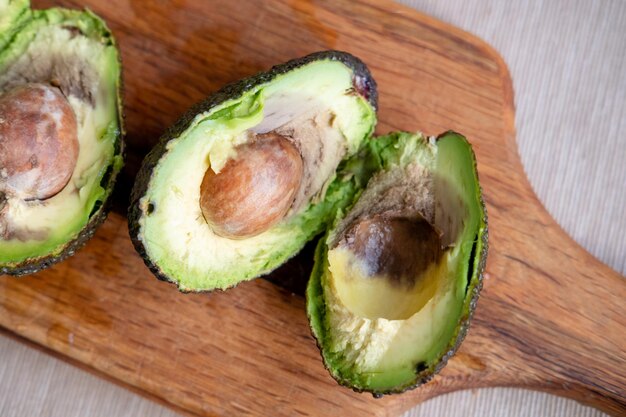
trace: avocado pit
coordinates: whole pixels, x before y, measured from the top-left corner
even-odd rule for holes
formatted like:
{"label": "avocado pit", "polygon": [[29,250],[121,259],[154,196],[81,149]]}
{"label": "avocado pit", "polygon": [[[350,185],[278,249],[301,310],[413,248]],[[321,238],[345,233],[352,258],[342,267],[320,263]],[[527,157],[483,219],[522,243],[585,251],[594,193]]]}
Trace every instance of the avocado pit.
{"label": "avocado pit", "polygon": [[283,218],[293,204],[295,195],[301,184],[303,173],[303,161],[298,149],[286,138],[273,132],[257,135],[249,142],[235,147],[236,156],[228,161],[217,174],[210,166],[206,171],[200,188],[200,205],[204,218],[217,235],[233,239],[238,239],[255,236],[269,229]]}
{"label": "avocado pit", "polygon": [[59,89],[49,85],[36,83],[15,87],[0,97],[0,191],[8,198],[18,198],[24,200],[44,200],[58,194],[69,182],[77,162],[79,148],[76,117],[68,101]]}
{"label": "avocado pit", "polygon": [[358,217],[346,228],[335,247],[330,250],[328,255],[329,265],[337,295],[345,307],[355,315],[369,319],[405,320],[421,310],[433,296],[437,288],[442,256],[444,252],[439,231],[417,212],[409,216],[389,212],[383,212]]}
{"label": "avocado pit", "polygon": [[400,285],[409,289],[413,287],[417,279],[421,278],[430,265],[437,263],[442,253],[442,248],[440,235],[432,225],[417,212],[412,218],[385,213],[365,217],[355,221],[347,231],[343,242],[355,255],[363,263],[366,274],[365,278],[380,278],[387,279],[391,285]]}

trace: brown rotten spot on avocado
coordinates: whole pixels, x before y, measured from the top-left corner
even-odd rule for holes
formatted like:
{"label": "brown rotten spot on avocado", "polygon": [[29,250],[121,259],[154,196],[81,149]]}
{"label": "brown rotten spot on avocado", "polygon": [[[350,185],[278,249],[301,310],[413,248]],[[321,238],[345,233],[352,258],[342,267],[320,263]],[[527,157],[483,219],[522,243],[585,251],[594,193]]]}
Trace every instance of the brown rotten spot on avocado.
{"label": "brown rotten spot on avocado", "polygon": [[353,87],[355,91],[367,100],[371,100],[376,93],[376,87],[373,81],[370,77],[365,77],[356,75],[353,79]]}
{"label": "brown rotten spot on avocado", "polygon": [[[57,87],[67,97],[72,96],[95,108],[96,98],[104,96],[100,86],[98,71],[92,64],[81,55],[82,48],[76,47],[69,47],[62,50],[53,49],[48,53],[32,53],[24,54],[8,66],[0,76],[0,92],[6,92],[27,84],[43,84]],[[64,27],[68,34],[67,42],[78,42],[86,36],[77,28],[68,26]]]}
{"label": "brown rotten spot on avocado", "polygon": [[2,213],[7,204],[7,198],[5,193],[1,191],[0,192],[0,216],[2,216]]}
{"label": "brown rotten spot on avocado", "polygon": [[302,157],[303,165],[302,181],[296,193],[292,208],[295,212],[312,200],[315,201],[319,198],[323,198],[326,188],[333,173],[346,153],[342,138],[342,134],[336,123],[336,115],[330,110],[313,109],[306,112],[274,130],[278,134],[288,139],[298,150]]}

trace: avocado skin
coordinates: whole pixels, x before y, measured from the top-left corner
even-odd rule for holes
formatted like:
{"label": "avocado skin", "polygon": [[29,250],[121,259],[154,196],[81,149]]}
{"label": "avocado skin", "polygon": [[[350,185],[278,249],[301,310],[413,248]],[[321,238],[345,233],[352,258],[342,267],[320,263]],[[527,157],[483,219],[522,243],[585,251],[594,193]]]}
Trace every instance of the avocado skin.
{"label": "avocado skin", "polygon": [[[76,251],[83,247],[93,236],[98,228],[105,220],[112,205],[111,193],[114,189],[117,177],[123,165],[116,167],[114,163],[107,168],[108,172],[103,178],[102,186],[108,192],[102,205],[90,215],[90,219],[83,229],[61,249],[59,253],[41,257],[28,259],[14,266],[0,267],[0,275],[8,275],[18,277],[39,272],[74,255]],[[120,67],[120,75],[117,88],[117,120],[119,128],[115,144],[114,157],[121,156],[121,160],[125,161],[125,143],[124,138],[125,134],[123,104],[123,97],[124,87],[123,83],[121,54],[117,53],[118,63]],[[102,19],[90,11],[84,11],[90,18],[98,20],[102,25],[101,39],[106,39],[108,44],[114,47],[119,51],[115,38]]]}
{"label": "avocado skin", "polygon": [[[473,254],[479,257],[475,282],[468,282],[468,289],[472,294],[468,308],[460,319],[456,335],[448,346],[447,350],[434,367],[421,370],[412,383],[391,390],[374,390],[355,388],[348,379],[340,378],[326,362],[323,353],[322,341],[318,338],[310,325],[311,333],[315,341],[325,368],[339,384],[358,393],[368,392],[372,394],[374,398],[381,398],[385,395],[400,394],[414,389],[432,380],[446,365],[449,359],[453,357],[456,353],[467,334],[483,285],[484,270],[486,266],[488,249],[488,219],[481,186],[478,182],[479,200],[483,215],[484,229],[481,237],[482,247],[480,254]],[[307,315],[309,323],[313,321],[310,311],[309,304],[313,298],[309,291],[314,291],[320,295],[322,291],[320,279],[323,260],[327,255],[327,248],[325,244],[326,236],[319,240],[315,251],[314,266],[310,279],[317,279],[316,288],[312,289],[310,285],[306,289]],[[437,136],[436,141],[450,134],[463,136],[454,131],[449,130]],[[323,304],[318,306],[323,318],[326,311]],[[476,157],[472,150],[473,165],[476,170]]]}
{"label": "avocado skin", "polygon": [[365,97],[376,111],[378,102],[378,93],[376,83],[366,65],[358,58],[346,52],[331,50],[318,52],[277,65],[266,71],[227,85],[205,99],[191,107],[183,116],[162,135],[158,142],[146,156],[137,175],[130,197],[130,204],[128,212],[128,219],[129,233],[134,246],[148,268],[160,280],[174,284],[182,292],[189,292],[180,289],[174,280],[170,279],[160,268],[149,259],[142,241],[139,237],[140,229],[139,221],[142,215],[142,211],[139,205],[139,201],[146,193],[152,174],[153,170],[166,151],[167,142],[175,138],[188,127],[197,114],[209,111],[214,107],[225,101],[239,97],[256,86],[270,82],[276,77],[313,62],[325,60],[338,61],[352,69],[354,76],[360,78],[367,93],[367,97]]}

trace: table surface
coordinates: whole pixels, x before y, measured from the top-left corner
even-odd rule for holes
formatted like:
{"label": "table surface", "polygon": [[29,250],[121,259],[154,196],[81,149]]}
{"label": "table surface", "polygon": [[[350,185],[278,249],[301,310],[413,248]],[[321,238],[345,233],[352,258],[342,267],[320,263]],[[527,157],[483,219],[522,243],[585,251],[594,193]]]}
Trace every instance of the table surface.
{"label": "table surface", "polygon": [[[517,138],[524,167],[537,194],[548,210],[570,235],[593,254],[622,274],[626,274],[626,216],[623,208],[626,204],[626,94],[626,2],[622,0],[532,1],[516,3],[484,0],[472,0],[460,3],[454,0],[400,0],[405,4],[476,34],[492,44],[502,54],[510,69],[515,89]],[[0,336],[0,416],[179,416],[172,411],[49,355],[8,335]],[[602,416],[600,412],[565,399],[546,394],[510,388],[497,388],[454,393],[430,400],[408,412],[405,417],[468,416]]]}

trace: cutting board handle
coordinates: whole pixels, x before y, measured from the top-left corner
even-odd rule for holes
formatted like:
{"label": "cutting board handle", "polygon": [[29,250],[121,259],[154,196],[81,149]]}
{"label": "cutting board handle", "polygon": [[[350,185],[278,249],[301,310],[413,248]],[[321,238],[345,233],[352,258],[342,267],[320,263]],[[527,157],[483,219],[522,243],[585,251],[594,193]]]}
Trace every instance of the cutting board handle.
{"label": "cutting board handle", "polygon": [[[566,236],[556,224],[546,227],[539,222],[529,222],[517,235],[527,240],[527,254],[506,252],[495,256],[504,256],[501,278],[505,279],[514,274],[520,286],[514,293],[518,298],[515,308],[495,313],[505,315],[500,319],[491,319],[490,325],[504,343],[514,350],[518,369],[512,369],[518,376],[512,381],[520,385],[543,389],[575,398],[614,414],[626,413],[626,310],[626,280],[595,259]],[[506,306],[506,295],[502,292],[499,306]],[[541,240],[533,240],[533,236],[541,236]]]}

